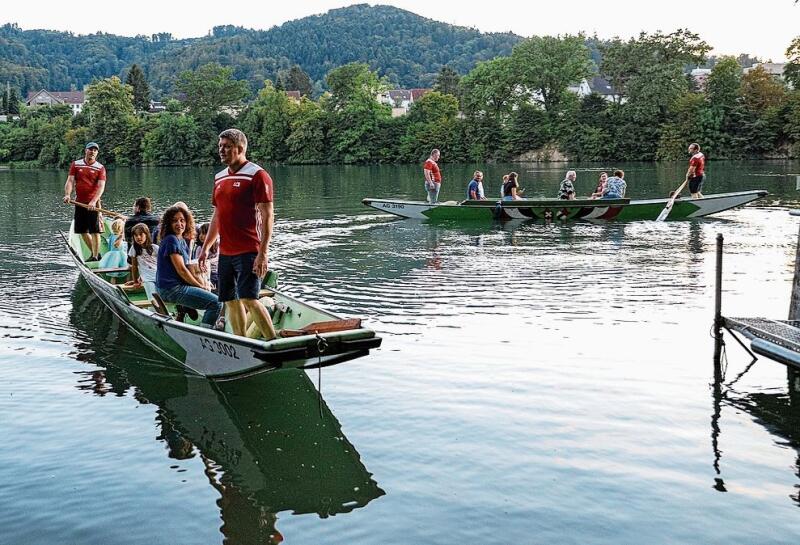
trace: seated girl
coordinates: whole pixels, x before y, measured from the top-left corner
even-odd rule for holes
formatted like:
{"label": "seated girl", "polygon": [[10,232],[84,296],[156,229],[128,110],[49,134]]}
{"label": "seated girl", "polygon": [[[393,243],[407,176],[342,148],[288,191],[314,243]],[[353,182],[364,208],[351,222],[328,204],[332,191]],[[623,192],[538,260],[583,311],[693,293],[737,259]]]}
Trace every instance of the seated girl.
{"label": "seated girl", "polygon": [[502,190],[503,196],[503,200],[518,200],[522,199],[522,194],[525,190],[519,188],[518,175],[515,171],[508,174],[508,179],[504,182]]}
{"label": "seated girl", "polygon": [[166,210],[161,220],[159,233],[161,238],[157,256],[156,283],[157,291],[164,301],[178,304],[191,309],[204,310],[202,324],[211,328],[215,323],[223,307],[217,296],[206,289],[206,283],[204,278],[196,276],[188,267],[190,259],[188,246],[184,237],[194,239],[194,220],[190,211],[178,206],[172,206]]}
{"label": "seated girl", "polygon": [[[101,259],[98,268],[104,269],[123,268],[127,268],[127,244],[124,239],[124,221],[121,219],[115,219],[111,225],[111,233],[108,240],[109,251],[104,254]],[[116,273],[107,273],[111,278],[112,283],[116,283],[116,278],[125,277],[129,274],[126,272],[118,272]]]}
{"label": "seated girl", "polygon": [[149,301],[155,289],[157,262],[157,258],[159,246],[152,243],[149,227],[144,223],[137,223],[131,228],[132,245],[128,254],[131,261],[131,271],[133,280],[128,285],[135,288],[144,287],[146,293]]}
{"label": "seated girl", "polygon": [[598,183],[595,190],[591,195],[590,199],[595,199],[601,197],[605,189],[608,177],[607,172],[601,172],[599,176]]}
{"label": "seated girl", "polygon": [[[217,240],[209,250],[207,258],[207,266],[206,271],[202,273],[210,284],[210,289],[213,293],[217,293],[219,252],[218,253],[219,243]],[[198,232],[198,240],[192,256],[193,261],[197,260],[211,224],[207,222],[200,225]]]}

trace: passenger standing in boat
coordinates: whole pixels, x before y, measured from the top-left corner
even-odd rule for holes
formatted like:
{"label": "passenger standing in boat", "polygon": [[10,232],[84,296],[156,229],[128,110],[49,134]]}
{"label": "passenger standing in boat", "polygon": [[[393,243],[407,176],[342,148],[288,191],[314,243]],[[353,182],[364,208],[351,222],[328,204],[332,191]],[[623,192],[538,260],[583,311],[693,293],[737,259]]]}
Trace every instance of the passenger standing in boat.
{"label": "passenger standing in boat", "polygon": [[134,212],[133,216],[128,217],[125,223],[125,238],[130,246],[132,239],[132,231],[133,227],[140,223],[145,224],[149,230],[148,235],[150,235],[160,222],[160,218],[152,213],[152,204],[150,198],[146,197],[140,197],[136,199],[134,206]]}
{"label": "passenger standing in boat", "polygon": [[705,155],[700,151],[700,147],[698,143],[691,143],[688,148],[688,152],[691,156],[686,177],[692,198],[703,198],[702,189],[705,178],[704,166],[705,167]]}
{"label": "passenger standing in boat", "polygon": [[171,206],[163,215],[160,226],[160,243],[157,256],[156,281],[157,291],[164,301],[178,304],[191,309],[204,310],[202,324],[212,328],[223,308],[217,296],[206,289],[205,279],[196,277],[189,268],[189,250],[184,235],[194,238],[194,220],[190,212],[178,206]]}
{"label": "passenger standing in boat", "polygon": [[425,187],[427,194],[427,202],[433,204],[437,203],[440,190],[442,177],[440,169],[437,162],[440,158],[441,154],[439,149],[433,149],[429,157],[425,162],[423,166],[423,172],[425,180]]}
{"label": "passenger standing in boat", "polygon": [[99,214],[96,208],[104,191],[106,180],[106,168],[96,160],[99,153],[99,145],[94,142],[90,142],[85,145],[84,159],[72,161],[64,189],[64,202],[69,203],[74,185],[75,193],[75,200],[80,203],[88,205],[88,209],[81,206],[75,206],[74,215],[74,232],[81,235],[85,244],[90,251],[90,256],[86,261],[100,261],[100,223]]}
{"label": "passenger standing in boat", "polygon": [[211,247],[219,238],[218,291],[220,300],[225,303],[226,313],[234,334],[245,335],[246,309],[250,314],[265,340],[271,340],[277,336],[269,314],[258,298],[262,279],[268,271],[269,245],[274,221],[273,202],[273,180],[261,166],[246,160],[247,139],[244,133],[237,129],[227,129],[219,135],[218,150],[220,158],[227,168],[216,174],[212,196],[213,212],[208,232],[198,257],[200,268],[205,270]]}
{"label": "passenger standing in boat", "polygon": [[607,179],[605,188],[602,195],[602,199],[619,199],[624,198],[627,184],[624,179],[624,171],[620,170],[615,170],[612,177]]}
{"label": "passenger standing in boat", "polygon": [[484,190],[482,182],[483,178],[483,173],[480,171],[475,171],[472,179],[469,183],[467,189],[467,200],[485,200]]}
{"label": "passenger standing in boat", "polygon": [[595,190],[591,195],[591,199],[594,199],[602,197],[603,192],[606,186],[608,176],[606,172],[601,172],[599,178],[598,183]]}
{"label": "passenger standing in boat", "polygon": [[571,170],[566,173],[565,179],[561,183],[559,190],[559,199],[564,200],[574,200],[576,196],[575,192],[574,183],[577,176],[575,170]]}
{"label": "passenger standing in boat", "polygon": [[518,176],[517,172],[512,172],[507,175],[507,179],[504,183],[502,188],[503,200],[519,200],[523,198],[521,196],[525,189],[519,189]]}

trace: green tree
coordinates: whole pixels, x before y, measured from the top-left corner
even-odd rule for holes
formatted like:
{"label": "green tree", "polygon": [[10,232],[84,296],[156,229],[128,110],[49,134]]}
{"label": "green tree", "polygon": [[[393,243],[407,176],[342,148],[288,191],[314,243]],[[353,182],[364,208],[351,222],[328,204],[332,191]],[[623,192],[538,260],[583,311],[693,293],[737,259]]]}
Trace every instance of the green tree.
{"label": "green tree", "polygon": [[479,63],[476,67],[462,78],[460,82],[460,94],[462,101],[462,108],[469,117],[489,116],[499,120],[503,119],[510,114],[514,105],[518,100],[517,87],[512,70],[511,59],[507,57],[501,57],[492,60]]}
{"label": "green tree", "polygon": [[525,88],[531,98],[541,103],[547,113],[555,113],[567,89],[572,84],[579,83],[591,74],[591,63],[588,49],[585,45],[585,37],[580,34],[576,36],[567,35],[562,37],[545,36],[541,37],[535,36],[515,46],[511,57],[513,71],[517,78],[517,84]]}
{"label": "green tree", "polygon": [[289,155],[287,140],[291,131],[290,102],[285,92],[276,89],[268,79],[254,103],[247,108],[240,117],[240,125],[248,136],[250,153],[255,160],[262,161],[285,161]]}
{"label": "green tree", "polygon": [[180,165],[204,163],[206,156],[206,146],[202,138],[200,128],[192,116],[176,114],[165,112],[156,117],[156,126],[147,133],[144,139],[143,162],[150,164],[163,165]]}
{"label": "green tree", "polygon": [[299,91],[302,96],[310,96],[313,89],[313,83],[307,73],[298,65],[294,65],[287,71],[283,70],[278,73],[276,88],[289,91]]}
{"label": "green tree", "polygon": [[145,77],[144,73],[137,64],[133,64],[128,73],[126,80],[126,84],[132,87],[133,91],[133,100],[135,111],[148,111],[150,106],[150,93],[149,86]]}
{"label": "green tree", "polygon": [[377,135],[381,121],[390,117],[390,108],[376,101],[376,94],[385,87],[375,72],[370,71],[368,65],[361,63],[351,63],[331,71],[325,78],[332,94],[324,103],[326,108],[332,115],[329,133],[331,149],[331,158],[335,161],[347,163],[364,162],[370,161],[375,155]]}
{"label": "green tree", "polygon": [[796,89],[800,89],[800,35],[791,42],[785,53],[788,62],[784,68],[784,76],[787,82]]}
{"label": "green tree", "polygon": [[444,94],[449,94],[454,96],[458,96],[461,77],[456,70],[449,66],[443,66],[437,75],[433,86],[433,90]]}
{"label": "green tree", "polygon": [[706,83],[706,91],[709,103],[713,106],[728,112],[732,110],[738,102],[741,84],[742,70],[737,60],[732,57],[723,57],[717,61],[709,76]]}
{"label": "green tree", "polygon": [[328,115],[318,102],[314,102],[304,97],[299,103],[292,106],[291,125],[291,132],[286,142],[290,153],[289,160],[294,163],[322,163],[328,161],[327,149]]}
{"label": "green tree", "polygon": [[18,90],[14,87],[12,87],[8,93],[7,97],[6,110],[8,114],[13,115],[19,115],[21,110],[21,101]]}
{"label": "green tree", "polygon": [[113,77],[98,81],[87,87],[86,96],[90,130],[93,139],[99,143],[103,152],[103,161],[111,163],[118,162],[128,162],[136,153],[128,147],[128,131],[134,124],[133,90],[131,86],[122,83],[118,77]]}
{"label": "green tree", "polygon": [[209,63],[193,71],[185,71],[180,74],[175,85],[176,90],[183,95],[184,101],[192,115],[198,118],[216,115],[223,108],[238,108],[249,93],[249,87],[247,82],[233,79],[233,68],[223,67],[216,63]]}

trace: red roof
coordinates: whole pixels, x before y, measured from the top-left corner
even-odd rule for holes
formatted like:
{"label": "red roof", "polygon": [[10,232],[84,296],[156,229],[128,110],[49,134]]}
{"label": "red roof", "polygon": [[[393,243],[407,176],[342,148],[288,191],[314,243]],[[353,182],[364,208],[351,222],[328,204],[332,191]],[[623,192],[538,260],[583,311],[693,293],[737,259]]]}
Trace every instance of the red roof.
{"label": "red roof", "polygon": [[412,100],[416,101],[417,100],[432,90],[433,89],[425,88],[419,88],[415,89],[410,90],[412,98]]}

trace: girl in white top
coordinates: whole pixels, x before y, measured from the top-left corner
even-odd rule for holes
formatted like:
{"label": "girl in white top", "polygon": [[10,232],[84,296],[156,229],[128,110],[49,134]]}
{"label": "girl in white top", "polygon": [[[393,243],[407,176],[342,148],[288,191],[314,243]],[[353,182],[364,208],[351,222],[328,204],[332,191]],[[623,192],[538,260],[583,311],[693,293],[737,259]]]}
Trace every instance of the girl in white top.
{"label": "girl in white top", "polygon": [[133,281],[129,284],[133,287],[144,287],[148,300],[155,289],[156,271],[158,251],[158,245],[153,244],[148,226],[143,223],[138,223],[131,230],[133,244],[130,249],[129,254],[131,261],[131,270]]}

